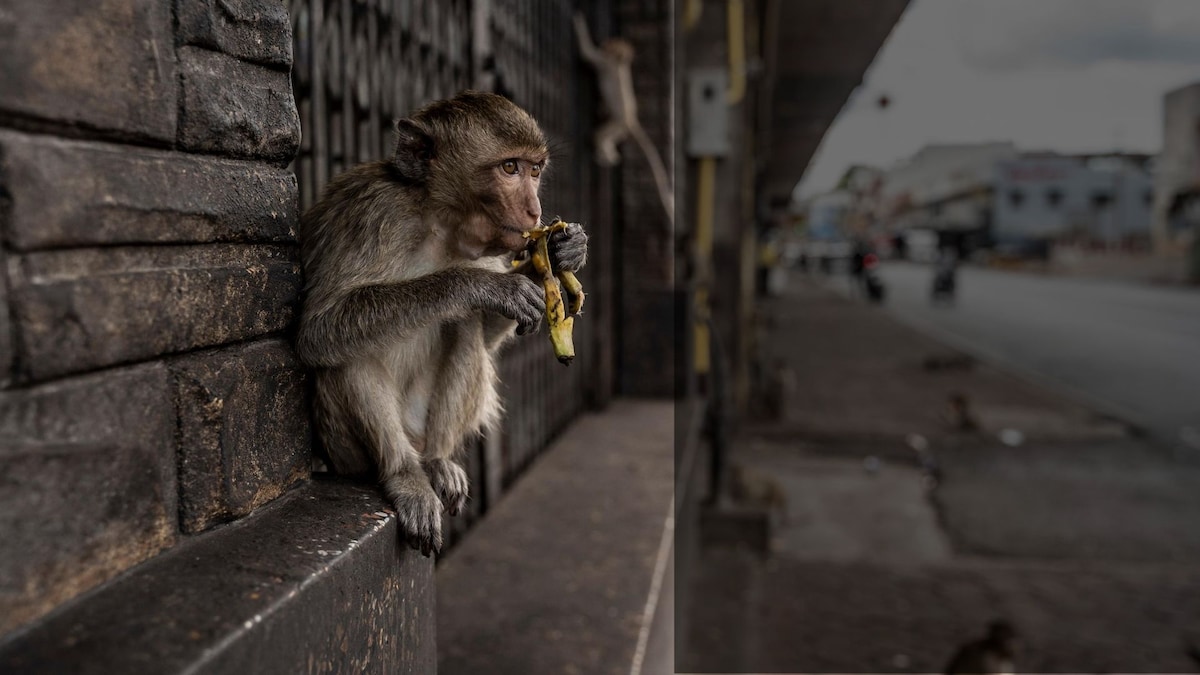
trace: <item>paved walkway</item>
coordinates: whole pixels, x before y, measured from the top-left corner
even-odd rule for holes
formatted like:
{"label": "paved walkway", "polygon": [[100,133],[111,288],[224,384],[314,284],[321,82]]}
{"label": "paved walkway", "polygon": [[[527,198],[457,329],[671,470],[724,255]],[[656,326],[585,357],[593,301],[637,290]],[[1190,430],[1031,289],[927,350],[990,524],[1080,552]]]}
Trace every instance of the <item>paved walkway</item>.
{"label": "paved walkway", "polygon": [[[1200,466],[1131,436],[1124,426],[985,364],[974,362],[890,319],[881,311],[799,282],[766,308],[773,323],[764,336],[763,349],[793,370],[799,385],[787,398],[781,419],[750,426],[736,442],[732,459],[775,481],[787,498],[787,517],[776,524],[773,553],[765,559],[741,550],[711,548],[704,552],[690,594],[696,599],[687,649],[680,654],[681,672],[939,672],[959,643],[979,635],[988,621],[1001,615],[1013,621],[1023,636],[1017,666],[1022,672],[1196,672],[1185,647],[1200,642]],[[952,424],[948,400],[956,393],[964,396],[977,429],[962,432]],[[913,446],[925,448],[923,462]]]}
{"label": "paved walkway", "polygon": [[[669,401],[623,400],[614,401],[605,411],[583,417],[549,448],[437,568],[438,672],[451,674],[486,673],[495,675],[660,673],[670,654],[670,638],[653,633],[671,626],[671,596],[662,592],[672,584],[666,547],[673,494],[674,405]],[[651,608],[668,613],[664,620],[650,613]]]}

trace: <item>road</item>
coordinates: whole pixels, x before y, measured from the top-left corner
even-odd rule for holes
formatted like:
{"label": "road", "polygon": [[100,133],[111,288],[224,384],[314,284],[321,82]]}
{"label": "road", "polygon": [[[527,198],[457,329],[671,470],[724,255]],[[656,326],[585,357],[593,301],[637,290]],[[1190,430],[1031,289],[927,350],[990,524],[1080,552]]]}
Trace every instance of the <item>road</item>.
{"label": "road", "polygon": [[1060,278],[976,268],[960,269],[958,300],[952,305],[932,305],[929,298],[932,267],[899,262],[887,262],[880,267],[888,292],[886,306],[896,317],[960,347],[1063,388],[1094,406],[1137,424],[1158,438],[1200,449],[1200,291],[1116,282]]}

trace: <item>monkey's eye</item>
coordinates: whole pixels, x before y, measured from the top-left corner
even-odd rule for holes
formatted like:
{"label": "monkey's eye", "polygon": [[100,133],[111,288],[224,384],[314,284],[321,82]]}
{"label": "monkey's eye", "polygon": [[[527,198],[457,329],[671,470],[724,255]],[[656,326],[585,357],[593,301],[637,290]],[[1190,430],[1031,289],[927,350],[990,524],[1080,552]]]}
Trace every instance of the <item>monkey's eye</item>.
{"label": "monkey's eye", "polygon": [[518,174],[518,163],[514,160],[505,160],[501,165],[501,167],[505,173],[512,175]]}
{"label": "monkey's eye", "polygon": [[538,177],[543,169],[542,164],[539,163],[531,165],[530,174],[533,177]]}

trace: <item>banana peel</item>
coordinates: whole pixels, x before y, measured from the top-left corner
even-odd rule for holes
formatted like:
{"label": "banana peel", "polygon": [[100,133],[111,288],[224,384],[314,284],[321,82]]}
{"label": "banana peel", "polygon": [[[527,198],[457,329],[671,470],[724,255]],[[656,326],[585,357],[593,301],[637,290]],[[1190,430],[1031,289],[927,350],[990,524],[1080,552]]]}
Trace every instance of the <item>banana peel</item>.
{"label": "banana peel", "polygon": [[[549,328],[549,334],[557,361],[569,366],[575,356],[573,341],[573,319],[582,309],[585,297],[581,283],[571,271],[555,271],[551,268],[548,246],[550,235],[554,232],[565,229],[569,225],[556,216],[549,225],[541,226],[525,233],[525,237],[533,242],[531,261],[536,272],[540,275],[546,302],[546,316]],[[564,290],[570,299],[569,308],[564,302]]]}

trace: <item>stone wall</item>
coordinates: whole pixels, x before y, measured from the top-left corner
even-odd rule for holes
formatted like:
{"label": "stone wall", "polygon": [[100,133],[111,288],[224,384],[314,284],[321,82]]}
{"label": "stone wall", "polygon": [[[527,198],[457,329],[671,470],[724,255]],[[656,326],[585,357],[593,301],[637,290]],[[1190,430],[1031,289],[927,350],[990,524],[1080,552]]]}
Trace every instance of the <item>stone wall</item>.
{"label": "stone wall", "polygon": [[300,130],[289,77],[292,55],[291,27],[283,0],[65,0],[53,3],[10,0],[0,14],[0,204],[0,544],[0,634],[38,617],[64,601],[199,532],[248,513],[308,477],[310,441],[304,375],[289,345],[301,282],[294,228],[298,212],[295,176],[286,168],[298,145]]}

